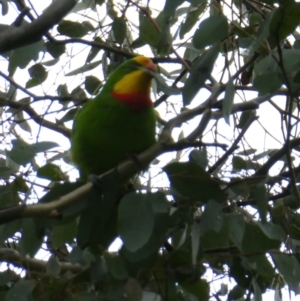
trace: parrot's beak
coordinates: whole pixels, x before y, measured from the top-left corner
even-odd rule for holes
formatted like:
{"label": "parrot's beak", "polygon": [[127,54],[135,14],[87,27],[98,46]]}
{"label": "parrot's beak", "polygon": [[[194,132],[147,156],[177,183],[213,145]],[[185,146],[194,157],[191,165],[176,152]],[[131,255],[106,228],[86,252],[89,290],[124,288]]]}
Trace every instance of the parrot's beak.
{"label": "parrot's beak", "polygon": [[157,65],[152,62],[148,63],[145,67],[147,69],[151,71],[156,72],[157,70]]}

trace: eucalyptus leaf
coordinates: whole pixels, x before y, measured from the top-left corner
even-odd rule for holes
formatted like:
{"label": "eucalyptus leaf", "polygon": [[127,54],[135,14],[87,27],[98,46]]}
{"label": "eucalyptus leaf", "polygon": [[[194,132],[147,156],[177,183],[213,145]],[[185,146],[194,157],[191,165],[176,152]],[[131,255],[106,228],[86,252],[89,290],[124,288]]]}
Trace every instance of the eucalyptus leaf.
{"label": "eucalyptus leaf", "polygon": [[152,196],[149,194],[140,194],[130,193],[125,196],[122,200],[119,206],[118,213],[118,230],[121,237],[125,245],[128,250],[133,252],[139,249],[148,242],[152,233],[154,226],[154,213],[152,209],[151,200]]}
{"label": "eucalyptus leaf", "polygon": [[192,66],[190,74],[186,81],[185,85],[182,92],[183,96],[183,101],[184,105],[188,105],[196,95],[202,87],[211,74],[212,71],[220,50],[220,44],[217,44],[212,47],[204,54],[200,58],[196,60]]}
{"label": "eucalyptus leaf", "polygon": [[126,27],[127,27],[125,18],[123,17],[117,17],[113,19],[112,30],[114,34],[115,39],[117,43],[122,44],[126,36]]}
{"label": "eucalyptus leaf", "polygon": [[227,84],[226,86],[225,93],[225,97],[223,103],[223,115],[225,120],[228,125],[230,125],[230,120],[229,118],[231,114],[231,111],[234,99],[235,92],[235,88],[232,79],[230,79]]}
{"label": "eucalyptus leaf", "polygon": [[65,76],[72,76],[86,72],[91,70],[97,67],[101,64],[102,60],[97,60],[99,61],[96,61],[92,63],[86,64],[83,66],[72,71],[65,74]]}
{"label": "eucalyptus leaf", "polygon": [[192,40],[195,47],[199,49],[203,48],[207,46],[216,44],[217,43],[222,41],[228,34],[228,25],[226,17],[222,15],[214,15],[209,17],[201,22],[198,29],[195,33]]}

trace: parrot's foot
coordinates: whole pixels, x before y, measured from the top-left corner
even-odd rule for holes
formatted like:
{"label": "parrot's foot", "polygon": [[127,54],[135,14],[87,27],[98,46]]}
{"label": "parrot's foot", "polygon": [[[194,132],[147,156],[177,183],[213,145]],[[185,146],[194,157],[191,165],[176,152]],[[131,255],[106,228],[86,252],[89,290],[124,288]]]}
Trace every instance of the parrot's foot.
{"label": "parrot's foot", "polygon": [[88,177],[88,182],[91,182],[93,184],[93,188],[94,188],[99,191],[102,192],[105,190],[105,183],[101,180],[99,179],[98,175],[94,174],[90,174]]}
{"label": "parrot's foot", "polygon": [[129,156],[128,157],[137,165],[140,170],[143,170],[144,168],[142,165],[142,164],[138,158],[136,154],[132,153],[127,155]]}
{"label": "parrot's foot", "polygon": [[115,172],[107,174],[107,175],[99,177],[98,175],[94,174],[90,174],[88,177],[88,181],[92,183],[93,185],[93,189],[97,191],[99,193],[108,193],[112,192],[114,193],[118,191],[121,185],[119,177],[116,169],[115,168]]}

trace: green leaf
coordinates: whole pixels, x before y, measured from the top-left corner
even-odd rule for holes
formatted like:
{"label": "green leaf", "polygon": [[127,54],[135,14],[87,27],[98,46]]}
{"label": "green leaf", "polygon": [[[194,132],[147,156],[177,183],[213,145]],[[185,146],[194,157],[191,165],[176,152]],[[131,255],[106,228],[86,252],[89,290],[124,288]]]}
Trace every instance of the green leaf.
{"label": "green leaf", "polygon": [[62,119],[56,120],[57,123],[62,124],[69,121],[74,120],[75,117],[78,111],[78,109],[76,108],[72,108],[74,109],[71,109],[64,114],[66,115],[62,115],[64,116],[60,118]]}
{"label": "green leaf", "polygon": [[[205,232],[201,238],[201,245],[202,249],[210,249],[225,248],[229,247],[229,227],[228,218],[222,216],[223,214],[219,212],[218,211],[218,215],[221,216],[221,221],[216,219],[216,217],[215,216],[212,220],[213,225],[214,224],[211,228],[216,228],[214,229],[209,229]],[[221,226],[221,228],[217,228]],[[207,225],[206,228],[208,228]]]}
{"label": "green leaf", "polygon": [[161,192],[151,193],[151,203],[152,209],[155,214],[160,214],[169,213],[170,209],[170,203],[166,198],[165,194]]}
{"label": "green leaf", "polygon": [[60,274],[61,268],[61,267],[57,258],[55,255],[51,255],[46,265],[46,273],[51,276],[58,276]]}
{"label": "green leaf", "polygon": [[259,93],[259,95],[264,95],[268,93],[273,93],[279,90],[283,83],[281,81],[277,74],[275,73],[268,72],[257,76],[255,77],[253,82],[253,86]]}
{"label": "green leaf", "polygon": [[207,149],[205,148],[200,149],[202,150],[197,150],[195,149],[190,152],[189,157],[189,161],[198,165],[205,170],[208,164],[207,151]]}
{"label": "green leaf", "polygon": [[266,189],[264,185],[257,185],[251,189],[251,193],[250,198],[252,198],[255,200],[259,213],[261,221],[264,223],[266,222],[267,213],[268,209],[268,202],[267,193]]}
{"label": "green leaf", "polygon": [[41,81],[37,78],[32,78],[28,80],[26,84],[26,88],[28,89],[39,85],[41,84]]}
{"label": "green leaf", "polygon": [[165,3],[165,5],[163,11],[164,15],[166,20],[172,19],[174,17],[177,7],[181,5],[185,0],[166,0]]}
{"label": "green leaf", "polygon": [[235,285],[231,291],[230,291],[228,295],[228,299],[226,300],[230,301],[234,301],[238,300],[243,297],[246,292],[246,289],[239,286],[240,285]]}
{"label": "green leaf", "polygon": [[104,0],[95,0],[96,5],[102,6],[101,5],[106,1]]}
{"label": "green leaf", "polygon": [[43,225],[38,223],[37,221],[32,218],[22,219],[22,235],[20,241],[20,250],[23,256],[30,255],[28,256],[33,257],[40,248],[42,243],[43,243],[44,233],[44,229]]}
{"label": "green leaf", "polygon": [[223,224],[224,217],[222,211],[222,207],[224,206],[220,203],[212,199],[213,200],[209,200],[205,206],[205,209],[202,215],[201,222],[201,236],[206,232],[209,230],[213,230],[218,233],[221,229]]}
{"label": "green leaf", "polygon": [[20,277],[11,270],[6,270],[2,272],[0,272],[0,286],[4,286],[4,285],[9,283],[10,282],[16,282],[18,279]]}
{"label": "green leaf", "polygon": [[258,154],[252,157],[254,158],[251,158],[255,161],[262,159],[267,157],[268,158],[278,151],[278,149],[269,149],[265,151]]}
{"label": "green leaf", "polygon": [[228,25],[226,17],[222,15],[213,15],[202,21],[199,26],[194,35],[192,40],[193,44],[196,48],[201,49],[207,46],[217,43],[221,42],[228,34]]}
{"label": "green leaf", "polygon": [[[72,183],[66,182],[61,184],[59,183],[55,183],[51,189],[41,198],[40,197],[39,203],[43,204],[51,202],[58,199],[63,196],[73,191],[83,185],[83,183],[82,182],[78,182]],[[65,224],[72,220],[80,214],[82,210],[86,205],[86,201],[85,203],[83,196],[81,201],[66,209],[61,212],[63,219],[52,220],[50,225],[58,225]]]}
{"label": "green leaf", "polygon": [[154,215],[151,203],[151,199],[154,197],[150,194],[143,194],[131,193],[126,195],[122,199],[119,206],[118,211],[118,230],[121,237],[123,241],[125,246],[129,251],[134,252],[144,246],[149,240],[153,230],[154,224]]}
{"label": "green leaf", "polygon": [[255,279],[254,277],[252,280],[252,283],[254,291],[254,300],[257,301],[262,301],[262,293],[260,288]]}
{"label": "green leaf", "polygon": [[28,69],[29,74],[32,78],[26,83],[26,88],[30,88],[41,84],[42,83],[47,79],[48,73],[43,65],[39,64],[36,64],[34,65]]}
{"label": "green leaf", "polygon": [[18,164],[22,165],[26,165],[26,164],[31,162],[36,154],[36,153],[43,152],[54,147],[60,146],[57,143],[44,141],[45,142],[39,142],[31,145],[20,139],[15,139],[11,141],[13,146],[11,151],[6,151],[8,157],[9,157],[15,162]]}
{"label": "green leaf", "polygon": [[109,272],[115,279],[120,280],[126,280],[128,277],[128,275],[125,263],[122,257],[118,255],[110,253],[105,253],[104,256],[107,267]]}
{"label": "green leaf", "polygon": [[125,286],[125,290],[127,297],[128,300],[131,301],[141,301],[143,298],[143,291],[141,286],[139,282],[135,279],[130,277],[127,281]]}
{"label": "green leaf", "polygon": [[112,29],[115,39],[116,42],[120,44],[122,44],[125,38],[126,38],[126,34],[127,26],[126,21],[124,17],[115,17],[112,24]]}
{"label": "green leaf", "polygon": [[63,244],[68,243],[73,243],[77,233],[77,223],[75,219],[74,219],[67,223],[59,225],[54,225],[52,229],[51,235],[51,239],[53,246],[53,248],[58,248],[62,246]]}
{"label": "green leaf", "polygon": [[32,144],[32,146],[34,149],[36,153],[43,152],[47,151],[47,150],[57,147],[61,146],[57,143],[52,141],[41,141],[43,142],[39,142]]}
{"label": "green leaf", "polygon": [[70,263],[75,264],[77,263],[82,265],[86,265],[86,261],[85,261],[84,257],[87,251],[86,250],[82,250],[79,246],[75,246],[70,253],[68,257]]}
{"label": "green leaf", "polygon": [[22,224],[21,220],[17,220],[4,224],[0,225],[0,241],[3,242],[8,238],[14,235],[15,233],[20,231]]}
{"label": "green leaf", "polygon": [[1,4],[2,8],[1,12],[3,16],[7,14],[8,12],[8,4],[7,0],[1,0]]}
{"label": "green leaf", "polygon": [[[187,42],[187,46],[184,53],[184,59],[191,61],[194,61],[199,55],[204,53],[206,51],[204,50],[199,50],[195,48],[195,47],[188,43]],[[184,77],[181,81],[185,82],[185,78]]]}
{"label": "green leaf", "polygon": [[197,261],[197,256],[199,251],[200,241],[201,225],[202,227],[201,223],[195,221],[192,226],[191,234],[192,244],[192,264],[195,265]]}
{"label": "green leaf", "polygon": [[29,75],[33,78],[41,79],[40,80],[42,83],[47,77],[47,73],[45,67],[41,64],[36,64],[32,66],[28,69]]}
{"label": "green leaf", "polygon": [[41,178],[47,179],[51,181],[62,181],[66,179],[66,175],[64,174],[60,168],[60,167],[55,164],[51,163],[47,163],[47,164],[43,166],[37,170],[37,176]]}
{"label": "green leaf", "polygon": [[85,88],[88,92],[88,93],[92,95],[96,95],[99,91],[102,86],[102,82],[96,77],[91,75],[92,76],[86,76],[85,81]]}
{"label": "green leaf", "polygon": [[235,153],[238,155],[245,156],[247,157],[251,155],[256,153],[257,149],[243,149],[242,151]]}
{"label": "green leaf", "polygon": [[242,158],[238,156],[233,156],[232,159],[232,165],[233,171],[241,171],[243,169],[247,169],[247,165],[245,160]]}
{"label": "green leaf", "polygon": [[232,78],[227,83],[225,91],[225,95],[222,108],[223,110],[223,115],[225,120],[228,125],[230,125],[230,119],[229,119],[231,114],[232,106],[234,100],[235,90],[235,89]]}
{"label": "green leaf", "polygon": [[95,5],[94,0],[83,0],[79,2],[77,2],[77,3],[72,9],[70,12],[71,13],[75,13],[79,12],[83,10],[85,10],[90,7],[93,7]]}
{"label": "green leaf", "polygon": [[180,286],[181,285],[183,289],[192,294],[198,298],[198,300],[208,300],[209,298],[209,290],[210,292],[209,286],[206,280],[204,279],[198,279],[195,281],[190,281],[180,282]]}
{"label": "green leaf", "polygon": [[71,91],[71,95],[75,97],[81,99],[79,98],[83,98],[83,99],[87,97],[85,91],[79,86],[77,87]]}
{"label": "green leaf", "polygon": [[235,245],[241,250],[242,248],[242,244],[246,226],[246,223],[243,217],[239,215],[231,214],[229,219],[229,231],[230,237]]}
{"label": "green leaf", "polygon": [[[150,73],[152,75],[156,82],[158,87],[157,90],[161,91],[168,95],[177,95],[181,94],[181,90],[179,88],[171,86],[168,86],[168,85],[165,80],[158,72],[154,72],[148,71],[148,73]],[[140,68],[142,69],[146,71],[146,69]]]}
{"label": "green leaf", "polygon": [[47,61],[43,61],[43,65],[46,66],[53,66],[55,65],[59,62],[59,58],[55,58],[57,59],[51,59]]}
{"label": "green leaf", "polygon": [[[100,47],[91,47],[91,49],[86,59],[86,63],[90,63],[97,55],[101,49]],[[94,43],[95,42],[103,44],[103,40],[99,37],[97,37],[94,39]]]}
{"label": "green leaf", "polygon": [[257,224],[251,223],[246,223],[246,225],[243,239],[242,244],[242,251],[246,253],[250,253],[265,252],[272,249],[277,249],[281,246],[281,241],[276,239],[271,239],[264,234],[264,233]]}
{"label": "green leaf", "polygon": [[281,226],[277,225],[278,224],[273,224],[270,222],[261,222],[257,221],[256,223],[264,233],[264,234],[268,236],[268,238],[277,240],[282,241],[283,241],[286,239],[286,235]]}
{"label": "green leaf", "polygon": [[300,292],[299,282],[300,276],[300,268],[299,263],[296,257],[288,255],[289,254],[279,254],[271,253],[271,256],[276,267],[284,278],[285,281],[288,285],[291,290],[295,292],[295,294],[299,294]]}
{"label": "green leaf", "polygon": [[[156,48],[160,39],[160,34],[154,26],[147,16],[145,16],[142,14],[140,14],[139,19],[140,24],[139,31],[139,35],[140,39],[144,41],[151,46]],[[161,28],[162,28],[165,21],[163,12],[161,12],[155,19],[156,24]]]}
{"label": "green leaf", "polygon": [[[282,73],[280,67],[279,67],[277,62],[279,59],[278,53],[274,53],[273,55],[268,55],[254,65],[254,68],[255,74],[259,75],[267,73],[274,73],[279,75],[282,76]],[[285,68],[285,70],[288,76],[291,76],[292,73],[297,72],[299,71],[300,65],[300,50],[298,49],[282,49],[282,56],[283,64]]]}
{"label": "green leaf", "polygon": [[300,39],[296,39],[293,45],[293,48],[296,49],[300,49]]}
{"label": "green leaf", "polygon": [[13,76],[17,67],[24,69],[32,60],[34,61],[38,60],[40,52],[44,52],[45,50],[45,46],[42,40],[41,41],[19,48],[13,50],[10,57],[9,64],[9,76]]}
{"label": "green leaf", "polygon": [[179,35],[180,39],[183,39],[185,34],[189,32],[191,30],[198,20],[200,15],[203,13],[206,8],[206,3],[203,3],[198,6],[200,7],[196,7],[192,5],[190,6],[189,11],[184,22],[181,24]]}
{"label": "green leaf", "polygon": [[15,168],[12,167],[0,166],[0,179],[6,179],[10,177],[10,175],[16,171]]}
{"label": "green leaf", "polygon": [[21,192],[26,193],[29,191],[29,188],[26,183],[25,179],[21,176],[17,176],[13,182],[13,184],[17,191]]}
{"label": "green leaf", "polygon": [[45,44],[47,51],[52,57],[56,59],[60,57],[66,50],[66,46],[64,45],[59,45],[53,44],[49,41],[48,40]]}
{"label": "green leaf", "polygon": [[228,286],[229,285],[225,284],[222,283],[218,292],[216,293],[221,296],[226,296],[228,293]]}
{"label": "green leaf", "polygon": [[[85,261],[88,263],[92,263],[89,270],[85,270],[85,272],[84,273],[87,280],[88,281],[99,281],[103,280],[103,276],[107,276],[108,275],[107,264],[105,259],[104,261],[104,256],[100,258],[99,256],[97,259],[93,258],[93,255],[89,253],[85,255]],[[82,278],[83,277],[79,276],[79,280],[82,284]],[[90,260],[89,258],[90,256]]]}
{"label": "green leaf", "polygon": [[202,87],[211,74],[212,71],[220,50],[220,44],[217,44],[212,47],[209,50],[193,63],[190,74],[186,81],[185,85],[183,88],[183,102],[185,106],[189,104],[198,92]]}
{"label": "green leaf", "polygon": [[[279,70],[277,62],[274,60],[273,56],[269,55],[266,55],[265,57],[260,60],[260,61],[255,63],[254,68],[254,72],[256,75],[257,76],[264,74],[270,74],[275,73],[275,74],[279,72],[278,70]],[[300,50],[296,50],[299,51],[300,53]]]}
{"label": "green leaf", "polygon": [[67,76],[72,76],[86,72],[91,70],[97,67],[101,64],[102,60],[99,60],[92,63],[86,64],[85,65],[70,72],[64,75]]}
{"label": "green leaf", "polygon": [[5,185],[0,185],[0,203],[1,207],[6,207],[15,206],[19,204],[21,200],[18,193],[17,186],[15,183],[8,183]]}
{"label": "green leaf", "polygon": [[275,269],[272,265],[270,261],[266,256],[265,254],[263,255],[257,255],[247,256],[247,259],[252,266],[255,267],[256,270],[258,274],[266,278],[269,278],[271,282],[272,281],[273,281],[275,273]]}
{"label": "green leaf", "polygon": [[71,94],[68,92],[68,88],[66,84],[62,84],[57,87],[57,92],[58,96],[62,96],[61,97],[65,96],[69,96]]}
{"label": "green leaf", "polygon": [[20,112],[17,112],[15,116],[15,120],[19,127],[25,131],[29,132],[30,134],[32,133],[30,125],[26,120],[24,116],[24,115],[23,111],[18,111]]}
{"label": "green leaf", "polygon": [[182,195],[190,198],[193,202],[202,203],[207,203],[211,199],[221,203],[225,201],[226,197],[224,193],[219,186],[219,185],[215,180],[211,178],[210,174],[203,169],[199,166],[194,163],[189,162],[185,163],[173,163],[166,166],[163,169],[167,174],[172,186]]}
{"label": "green leaf", "polygon": [[158,43],[156,49],[157,47],[158,54],[162,55],[160,56],[165,56],[169,54],[172,43],[171,28],[171,26],[169,22],[168,22],[166,23],[165,23],[162,29]]}
{"label": "green leaf", "polygon": [[293,1],[288,1],[282,6],[281,6],[275,10],[275,12],[272,17],[270,25],[270,33],[280,40],[284,40],[287,36],[294,32],[294,31],[299,24],[300,14],[300,3],[296,3]]}
{"label": "green leaf", "polygon": [[80,38],[84,36],[93,28],[91,24],[89,22],[83,23],[85,22],[79,23],[81,22],[75,22],[68,20],[64,20],[58,25],[57,30],[60,34],[65,35],[72,38]]}
{"label": "green leaf", "polygon": [[7,293],[5,297],[5,301],[28,301],[31,296],[31,293],[35,286],[36,286],[37,282],[33,280],[25,280],[23,279],[13,285]]}
{"label": "green leaf", "polygon": [[244,111],[241,115],[240,120],[237,126],[235,126],[239,129],[243,129],[250,117],[253,115],[255,116],[256,112],[257,111],[251,110],[247,111]]}
{"label": "green leaf", "polygon": [[137,48],[144,47],[142,46],[146,45],[146,41],[140,37],[139,37],[136,39],[130,44],[131,48],[135,49]]}
{"label": "green leaf", "polygon": [[158,251],[161,247],[168,230],[169,229],[170,217],[169,210],[170,212],[170,204],[163,193],[158,192],[151,195],[151,203],[154,214],[154,227],[151,236],[148,241],[145,245],[135,252],[130,252],[123,246],[120,252],[120,254],[130,262],[136,264],[136,265],[151,261],[157,257]]}

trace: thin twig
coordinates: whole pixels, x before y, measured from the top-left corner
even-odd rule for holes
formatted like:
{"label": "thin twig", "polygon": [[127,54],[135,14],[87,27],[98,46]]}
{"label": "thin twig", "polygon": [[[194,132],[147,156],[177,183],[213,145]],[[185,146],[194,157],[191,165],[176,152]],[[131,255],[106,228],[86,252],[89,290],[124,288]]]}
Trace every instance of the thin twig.
{"label": "thin twig", "polygon": [[237,148],[240,141],[244,136],[244,135],[252,123],[254,121],[258,119],[258,118],[259,117],[251,115],[250,117],[240,133],[234,142],[231,146],[225,153],[222,157],[221,156],[213,166],[209,168],[208,172],[211,173],[212,173],[224,163],[228,158]]}

